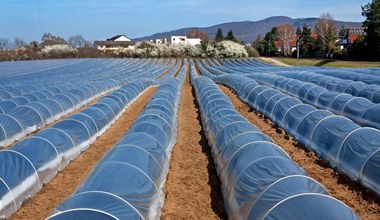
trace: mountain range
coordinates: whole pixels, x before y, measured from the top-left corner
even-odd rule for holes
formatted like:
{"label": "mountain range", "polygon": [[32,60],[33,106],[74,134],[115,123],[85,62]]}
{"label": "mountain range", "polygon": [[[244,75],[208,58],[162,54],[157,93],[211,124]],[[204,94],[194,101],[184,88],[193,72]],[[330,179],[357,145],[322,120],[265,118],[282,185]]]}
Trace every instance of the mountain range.
{"label": "mountain range", "polygon": [[[139,38],[134,39],[135,41],[155,39],[164,38],[170,38],[170,36],[177,35],[186,36],[191,29],[197,29],[208,34],[209,38],[212,39],[215,37],[216,32],[218,28],[221,28],[225,36],[229,30],[232,30],[234,34],[237,39],[242,40],[247,43],[253,42],[256,38],[259,35],[263,36],[274,27],[283,24],[291,24],[294,28],[301,27],[305,24],[313,28],[317,22],[319,18],[298,18],[294,19],[289,17],[283,16],[273,16],[262,20],[256,21],[250,21],[232,22],[224,23],[207,27],[189,27],[155,34]],[[346,27],[361,27],[363,23],[357,22],[335,21],[338,29],[343,26]]]}

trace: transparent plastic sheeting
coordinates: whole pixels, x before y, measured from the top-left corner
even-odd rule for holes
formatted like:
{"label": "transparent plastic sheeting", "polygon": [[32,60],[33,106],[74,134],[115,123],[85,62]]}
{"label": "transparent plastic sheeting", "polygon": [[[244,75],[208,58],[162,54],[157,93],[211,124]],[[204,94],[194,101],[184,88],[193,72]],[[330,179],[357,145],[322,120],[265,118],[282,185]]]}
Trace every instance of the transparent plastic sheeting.
{"label": "transparent plastic sheeting", "polygon": [[202,123],[211,148],[217,171],[222,183],[222,190],[227,211],[230,219],[284,219],[285,215],[287,219],[360,219],[349,207],[329,195],[326,189],[315,180],[311,179],[303,169],[293,162],[285,151],[274,143],[272,139],[264,134],[237,112],[231,102],[209,78],[192,76],[192,81],[200,108]]}
{"label": "transparent plastic sheeting", "polygon": [[[210,67],[214,68],[212,72],[215,72],[216,75],[220,75],[219,71],[230,73],[245,73],[249,74],[266,73],[273,73],[287,77],[300,80],[306,82],[310,82],[323,87],[330,91],[350,94],[354,96],[366,98],[375,103],[380,103],[380,68],[339,68],[305,67],[283,67],[267,66],[264,68],[257,64],[263,62],[257,61],[247,65],[242,63],[250,60],[224,60],[220,62],[224,65],[211,65],[205,68],[211,69]],[[208,62],[209,65],[212,62]]]}
{"label": "transparent plastic sheeting", "polygon": [[299,99],[305,103],[315,106],[315,107],[328,110],[336,114],[345,116],[351,119],[360,125],[364,126],[368,126],[380,129],[380,117],[377,117],[377,112],[380,112],[380,104],[376,104],[363,97],[356,97],[345,93],[335,92],[331,92],[324,88],[313,83],[306,83],[302,81],[277,75],[264,73],[260,73],[256,74],[250,74],[249,77],[260,83],[270,86]]}
{"label": "transparent plastic sheeting", "polygon": [[214,79],[215,75],[217,75],[216,73],[214,76],[214,73],[209,71],[209,70],[205,68],[205,65],[204,67],[201,61],[203,60],[195,60],[195,63],[198,68],[204,77],[205,76],[206,76],[212,79],[213,77]]}
{"label": "transparent plastic sheeting", "polygon": [[[253,80],[244,81],[244,77],[238,77],[234,74],[229,76],[225,74],[218,79],[214,77],[214,79],[236,89],[238,94],[241,98],[259,111],[265,114],[282,127],[307,147],[315,152],[331,164],[331,166],[345,173],[355,181],[359,180],[367,187],[379,194],[380,192],[380,180],[376,165],[380,160],[378,155],[379,143],[379,130],[368,128],[360,128],[351,121],[341,117],[342,125],[335,129],[342,129],[341,127],[349,124],[346,130],[333,132],[331,139],[343,141],[334,143],[338,145],[329,146],[332,143],[325,143],[323,146],[329,145],[328,150],[322,147],[318,147],[318,140],[325,138],[321,134],[311,130],[305,131],[299,120],[307,120],[308,117],[313,117],[314,113],[308,114],[312,111],[316,110],[313,106],[300,104],[299,100],[289,97],[272,87],[281,89],[289,94],[293,96],[300,97],[302,101],[313,105],[317,107],[327,109],[337,114],[342,114],[354,120],[360,125],[365,125],[379,128],[379,119],[377,115],[379,104],[375,104],[364,98],[360,97],[354,97],[348,94],[329,92],[323,88],[311,83],[306,83],[271,74],[262,73],[248,74],[249,78],[250,77],[268,85],[245,89],[246,86],[251,86],[258,83]],[[235,70],[231,71],[229,69],[240,65],[235,65],[236,61],[224,60],[223,66],[218,69],[223,69],[222,74],[225,71],[239,73]],[[332,112],[322,111],[322,118],[318,118],[314,123],[316,124],[323,118],[330,115]],[[239,78],[240,82],[244,83],[237,86],[235,78]],[[363,138],[367,140],[365,143],[356,140],[360,140]],[[346,152],[345,147],[353,148]],[[353,168],[350,164],[355,164],[356,168]],[[332,117],[326,120],[334,120]],[[318,127],[318,129],[324,129],[324,127]],[[342,140],[339,135],[343,136]],[[358,128],[353,130],[350,128]],[[364,132],[369,130],[372,132]],[[351,160],[355,158],[355,162]],[[291,107],[289,111],[286,110]]]}
{"label": "transparent plastic sheeting", "polygon": [[[14,62],[4,62],[0,63],[0,75],[2,79],[0,83],[0,95],[6,90],[5,96],[10,96],[10,98],[26,94],[32,92],[46,89],[54,87],[67,90],[72,84],[81,85],[91,82],[103,82],[111,79],[121,83],[125,83],[134,79],[145,77],[146,78],[157,78],[162,72],[161,70],[169,67],[170,59],[75,59],[73,63],[67,64],[67,60],[24,61]],[[4,96],[0,96],[0,100],[3,100]],[[41,68],[38,66],[42,64]]]}
{"label": "transparent plastic sheeting", "polygon": [[[243,60],[238,61],[228,60],[224,60],[222,65],[215,65],[206,66],[214,62],[210,62],[199,61],[209,70],[207,77],[211,74],[218,75],[229,73],[240,74],[245,74],[262,84],[264,84],[280,90],[290,95],[298,98],[305,103],[312,105],[318,108],[329,110],[336,114],[346,116],[362,126],[368,126],[380,129],[380,119],[376,113],[380,111],[380,104],[376,104],[380,98],[380,86],[372,84],[370,85],[359,81],[345,80],[341,79],[308,72],[286,71],[282,68],[277,67],[277,69],[271,68],[270,70],[260,69],[254,69],[251,71],[244,71]],[[302,81],[309,81],[312,83],[306,83]],[[267,73],[268,72],[276,73],[275,74]],[[242,68],[237,68],[242,65]]]}
{"label": "transparent plastic sheeting", "polygon": [[[86,60],[56,69],[50,69],[46,72],[33,73],[19,76],[4,77],[4,81],[9,81],[9,85],[5,86],[0,86],[0,146],[4,147],[28,134],[49,124],[101,96],[117,88],[121,85],[125,83],[127,78],[132,79],[136,77],[140,77],[154,78],[169,68],[162,60],[144,60],[136,65],[136,61],[130,61],[121,66],[121,68],[105,61],[101,60]],[[57,86],[55,81],[62,77],[68,77],[70,81],[62,79]],[[91,70],[84,71],[87,75],[77,72],[83,70],[83,66]],[[105,65],[109,65],[108,70],[104,69],[108,66],[100,68],[98,63]],[[78,73],[81,78],[76,81],[71,81],[76,78]],[[23,62],[13,67],[15,68],[20,65],[27,65]],[[98,75],[98,71],[105,71],[100,76]],[[41,78],[47,81],[37,82]],[[138,72],[132,74],[129,70]],[[105,80],[103,76],[110,76]],[[88,64],[94,65],[92,68]],[[119,78],[123,76],[124,79]]]}
{"label": "transparent plastic sheeting", "polygon": [[345,79],[343,79],[331,76],[319,74],[312,72],[306,72],[284,71],[280,71],[275,73],[285,77],[312,83],[318,85],[327,89],[328,91],[335,92],[351,94],[351,95],[359,97],[363,97],[375,103],[380,103],[380,86],[376,84],[368,84],[361,81],[356,81]]}
{"label": "transparent plastic sheeting", "polygon": [[87,149],[92,142],[109,128],[135,99],[144,91],[156,82],[147,78],[124,86],[99,100],[99,101],[78,113],[76,113],[48,128],[39,132],[38,133],[19,142],[10,149],[0,151],[0,218],[6,218],[10,216],[20,208],[22,203],[29,199],[41,189],[43,185],[48,182],[57,175],[57,172],[63,169],[75,158],[83,151]]}
{"label": "transparent plastic sheeting", "polygon": [[[178,72],[176,71],[180,71],[181,65],[181,59],[173,59],[172,61],[175,63],[171,68],[165,75],[161,77],[161,80],[164,80],[169,79],[176,76],[174,75]],[[186,62],[188,62],[187,59]]]}
{"label": "transparent plastic sheeting", "polygon": [[89,90],[86,86],[81,86],[76,89],[71,90],[66,93],[59,92],[53,95],[53,92],[41,92],[41,99],[39,99],[30,93],[30,98],[26,95],[14,98],[0,102],[0,146],[4,147],[28,134],[49,124],[57,120],[61,117],[68,114],[108,92],[115,89],[119,86],[116,82],[107,84],[88,84],[88,87],[93,89],[93,91]]}
{"label": "transparent plastic sheeting", "polygon": [[[335,77],[339,81],[339,79],[344,79],[343,84],[347,85],[348,84],[352,84],[356,81],[360,83],[360,84],[365,83],[371,87],[376,85],[380,85],[380,68],[343,68],[321,67],[302,66],[286,67],[282,67],[266,64],[256,59],[232,60],[234,59],[225,59],[223,60],[218,60],[219,63],[228,69],[231,73],[235,71],[239,72],[252,73],[264,72],[266,73],[270,72],[275,73],[285,71],[297,72],[301,73],[308,78],[307,76],[317,74],[321,75],[321,80],[325,81],[322,75],[331,77]],[[220,65],[216,68],[220,69]],[[335,81],[335,79],[331,78],[330,79]]]}
{"label": "transparent plastic sheeting", "polygon": [[[300,100],[283,93],[280,91],[267,86],[261,85],[251,88],[251,85],[257,83],[253,80],[244,76],[235,76],[228,75],[215,78],[216,82],[224,84],[237,91],[237,94],[250,94],[238,96],[253,108],[265,115],[285,130],[308,149],[314,151],[317,155],[325,160],[334,168],[344,173],[355,181],[360,181],[362,184],[380,195],[380,172],[379,168],[380,160],[380,131],[373,128],[361,127],[352,121],[342,116],[335,115],[329,111],[323,110],[319,110],[312,106],[307,104],[303,104]],[[234,78],[239,79],[240,84],[236,83]],[[245,92],[241,88],[247,88]]]}
{"label": "transparent plastic sheeting", "polygon": [[159,219],[161,206],[163,205],[163,193],[162,189],[169,167],[169,160],[177,135],[177,113],[187,65],[187,61],[176,78],[161,80],[161,84],[143,111],[128,131],[117,144],[112,147],[96,166],[92,172],[72,196],[56,207],[52,216],[48,218],[54,220],[71,218],[69,219]]}
{"label": "transparent plastic sheeting", "polygon": [[339,69],[335,68],[313,68],[311,69],[306,69],[306,71],[324,75],[328,76],[332,76],[343,79],[348,80],[363,82],[367,84],[375,84],[380,85],[380,79],[379,75],[380,71],[379,68],[356,68],[358,69],[350,68],[352,69],[347,68],[340,71],[340,67]]}

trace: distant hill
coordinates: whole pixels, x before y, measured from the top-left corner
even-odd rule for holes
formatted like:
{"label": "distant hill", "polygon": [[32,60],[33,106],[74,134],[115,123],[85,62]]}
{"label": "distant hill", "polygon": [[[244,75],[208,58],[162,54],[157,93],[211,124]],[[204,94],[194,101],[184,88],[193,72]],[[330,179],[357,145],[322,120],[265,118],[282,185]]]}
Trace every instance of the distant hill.
{"label": "distant hill", "polygon": [[[286,24],[290,23],[295,27],[301,27],[305,24],[313,28],[317,22],[318,18],[301,18],[293,19],[289,17],[283,16],[274,16],[261,20],[255,21],[230,22],[207,27],[190,27],[166,32],[158,33],[152,35],[134,39],[136,41],[143,40],[147,40],[161,38],[169,38],[173,35],[187,35],[190,30],[195,28],[207,33],[208,33],[210,39],[214,38],[217,30],[220,26],[225,36],[230,29],[231,29],[237,38],[246,42],[251,42],[255,40],[258,35],[262,36],[269,31],[274,27],[282,24]],[[352,22],[336,21],[337,27],[340,28],[341,26],[350,27],[361,27],[363,23],[359,22]]]}

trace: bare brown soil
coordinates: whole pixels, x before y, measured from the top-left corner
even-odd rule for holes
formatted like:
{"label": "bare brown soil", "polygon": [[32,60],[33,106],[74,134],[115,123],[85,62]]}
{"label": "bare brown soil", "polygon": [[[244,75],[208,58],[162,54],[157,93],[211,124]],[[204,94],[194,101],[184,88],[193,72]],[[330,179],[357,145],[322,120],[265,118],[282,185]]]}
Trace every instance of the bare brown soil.
{"label": "bare brown soil", "polygon": [[182,97],[179,108],[178,118],[179,124],[179,131],[176,145],[174,146],[171,159],[170,169],[165,187],[165,203],[162,214],[162,219],[225,219],[226,217],[220,185],[216,172],[211,153],[202,129],[198,107],[192,88],[189,82],[189,74],[187,74],[186,81],[183,88]]}
{"label": "bare brown soil", "polygon": [[157,88],[149,88],[140,98],[136,100],[118,120],[101,136],[84,152],[73,161],[49,183],[45,185],[41,191],[30,200],[24,204],[22,208],[17,211],[10,219],[16,220],[23,219],[44,219],[50,215],[53,209],[74,192],[77,187],[83,182],[103,155],[118,141],[119,141],[139,115],[150,99],[150,98]]}
{"label": "bare brown soil", "polygon": [[345,176],[332,169],[316,156],[300,144],[295,141],[282,130],[278,128],[271,121],[255,111],[242,101],[227,87],[220,85],[219,86],[222,90],[230,99],[238,111],[252,123],[256,125],[261,131],[272,138],[276,143],[276,144],[284,149],[294,161],[308,172],[309,176],[318,181],[326,187],[332,196],[340,200],[350,207],[365,220],[371,220],[380,219],[380,200],[359,185],[353,182]]}
{"label": "bare brown soil", "polygon": [[181,59],[177,61],[180,62],[181,62],[179,67],[174,74],[173,77],[177,77],[181,70],[183,66],[184,62],[184,61],[185,60]]}

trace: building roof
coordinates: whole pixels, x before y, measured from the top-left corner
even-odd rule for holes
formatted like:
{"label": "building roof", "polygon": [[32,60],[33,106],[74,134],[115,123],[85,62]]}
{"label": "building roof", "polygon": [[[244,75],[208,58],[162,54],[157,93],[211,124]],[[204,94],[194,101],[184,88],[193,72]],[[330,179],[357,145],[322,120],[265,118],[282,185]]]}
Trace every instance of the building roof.
{"label": "building roof", "polygon": [[130,39],[130,38],[125,35],[118,35],[114,36],[105,40],[110,41],[114,41],[121,37],[124,37]]}
{"label": "building roof", "polygon": [[94,44],[96,46],[111,46],[115,47],[120,46],[128,46],[136,44],[132,41],[95,41]]}
{"label": "building roof", "polygon": [[362,27],[350,27],[346,29],[350,30],[349,31],[350,35],[364,35],[364,28]]}
{"label": "building roof", "polygon": [[350,34],[349,37],[350,43],[353,43],[359,36],[363,36],[362,35],[354,34]]}

